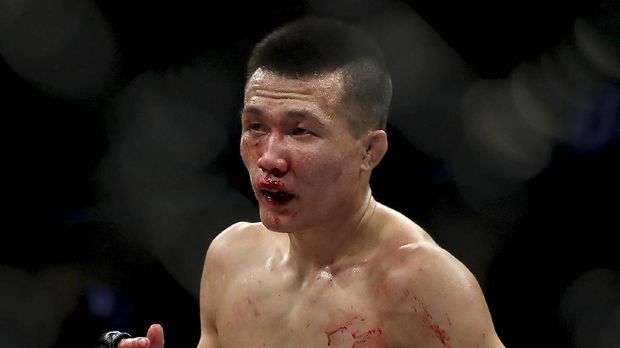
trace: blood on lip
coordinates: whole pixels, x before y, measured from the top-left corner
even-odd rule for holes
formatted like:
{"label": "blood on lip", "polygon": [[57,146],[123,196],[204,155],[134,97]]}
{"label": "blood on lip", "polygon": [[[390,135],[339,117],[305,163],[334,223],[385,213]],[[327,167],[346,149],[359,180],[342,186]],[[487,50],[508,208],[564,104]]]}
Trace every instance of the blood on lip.
{"label": "blood on lip", "polygon": [[258,183],[258,187],[262,194],[265,199],[272,204],[281,205],[288,203],[289,201],[293,199],[295,195],[291,193],[286,191],[285,185],[282,181],[275,179],[271,177],[264,177],[259,179]]}
{"label": "blood on lip", "polygon": [[263,189],[273,191],[285,191],[284,188],[285,186],[283,182],[278,180],[270,179],[272,178],[267,178],[267,179],[259,181],[259,185],[261,189]]}

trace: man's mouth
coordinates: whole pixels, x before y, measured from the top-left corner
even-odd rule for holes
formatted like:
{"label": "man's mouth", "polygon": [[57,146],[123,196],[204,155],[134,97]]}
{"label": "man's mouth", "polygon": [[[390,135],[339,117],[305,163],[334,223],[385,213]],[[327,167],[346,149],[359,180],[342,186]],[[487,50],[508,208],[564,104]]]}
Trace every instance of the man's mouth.
{"label": "man's mouth", "polygon": [[258,187],[261,193],[269,203],[281,205],[289,202],[295,198],[295,194],[293,194],[287,191],[285,183],[275,178],[267,177],[259,180],[258,183]]}
{"label": "man's mouth", "polygon": [[261,189],[260,191],[267,200],[268,201],[277,204],[285,204],[291,201],[295,196],[296,195],[283,191],[275,190]]}

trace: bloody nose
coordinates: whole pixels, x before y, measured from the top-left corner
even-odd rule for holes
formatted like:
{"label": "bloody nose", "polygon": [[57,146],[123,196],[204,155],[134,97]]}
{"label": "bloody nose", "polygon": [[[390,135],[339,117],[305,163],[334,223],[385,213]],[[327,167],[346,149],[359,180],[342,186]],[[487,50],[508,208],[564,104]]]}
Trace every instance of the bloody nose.
{"label": "bloody nose", "polygon": [[258,161],[258,166],[264,171],[268,172],[273,175],[279,177],[283,176],[288,170],[288,162],[285,157],[286,148],[281,144],[279,140],[272,136],[267,143],[265,150],[259,158]]}
{"label": "bloody nose", "polygon": [[285,160],[281,159],[270,159],[263,156],[258,160],[258,165],[262,170],[267,172],[277,177],[283,176],[288,170],[288,166]]}

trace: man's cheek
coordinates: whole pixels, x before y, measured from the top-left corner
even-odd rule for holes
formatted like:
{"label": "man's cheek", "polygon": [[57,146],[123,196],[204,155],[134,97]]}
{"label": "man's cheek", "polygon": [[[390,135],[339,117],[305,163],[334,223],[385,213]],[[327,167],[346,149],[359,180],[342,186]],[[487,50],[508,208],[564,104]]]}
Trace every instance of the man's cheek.
{"label": "man's cheek", "polygon": [[249,156],[251,148],[250,144],[246,138],[245,137],[241,139],[240,146],[240,151],[241,155],[244,160],[245,161],[249,159]]}

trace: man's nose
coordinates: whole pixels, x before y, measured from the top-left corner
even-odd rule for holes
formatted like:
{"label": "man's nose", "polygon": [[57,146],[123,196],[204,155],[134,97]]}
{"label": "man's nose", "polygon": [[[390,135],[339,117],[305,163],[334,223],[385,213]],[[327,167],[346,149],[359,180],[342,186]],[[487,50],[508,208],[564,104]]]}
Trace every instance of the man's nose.
{"label": "man's nose", "polygon": [[264,151],[258,160],[258,166],[264,171],[266,171],[275,176],[280,177],[288,172],[289,166],[286,156],[287,150],[282,138],[276,134],[271,134],[268,139],[265,145]]}

